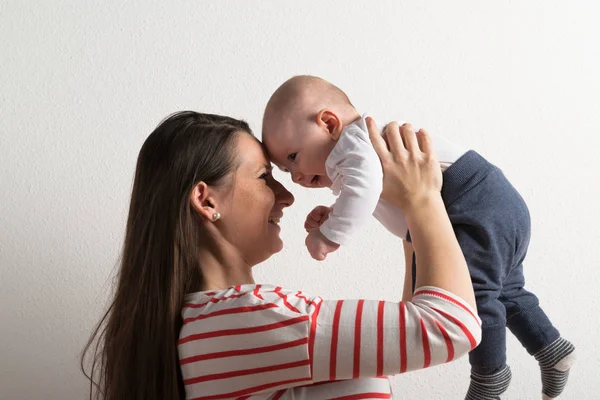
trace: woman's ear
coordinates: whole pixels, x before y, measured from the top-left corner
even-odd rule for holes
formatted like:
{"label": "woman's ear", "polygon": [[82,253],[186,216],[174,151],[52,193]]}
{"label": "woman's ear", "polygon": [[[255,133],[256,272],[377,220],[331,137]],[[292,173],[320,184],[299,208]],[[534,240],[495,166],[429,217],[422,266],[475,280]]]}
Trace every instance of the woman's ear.
{"label": "woman's ear", "polygon": [[332,140],[338,140],[342,132],[343,128],[342,123],[339,117],[332,110],[326,109],[322,109],[317,115],[317,124],[321,126],[325,126],[331,136]]}
{"label": "woman's ear", "polygon": [[221,216],[217,209],[217,205],[211,189],[205,182],[198,182],[193,188],[190,195],[190,202],[193,208],[203,217],[210,221],[217,221]]}

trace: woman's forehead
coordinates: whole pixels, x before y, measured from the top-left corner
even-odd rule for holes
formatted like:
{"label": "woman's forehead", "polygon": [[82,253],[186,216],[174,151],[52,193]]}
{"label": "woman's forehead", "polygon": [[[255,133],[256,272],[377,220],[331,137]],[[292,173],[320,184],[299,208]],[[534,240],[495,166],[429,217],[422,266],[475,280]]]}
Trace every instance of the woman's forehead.
{"label": "woman's forehead", "polygon": [[243,134],[238,136],[236,150],[236,156],[238,163],[240,169],[253,169],[264,168],[265,164],[270,166],[270,161],[265,151],[261,142],[260,142],[254,137],[248,134]]}

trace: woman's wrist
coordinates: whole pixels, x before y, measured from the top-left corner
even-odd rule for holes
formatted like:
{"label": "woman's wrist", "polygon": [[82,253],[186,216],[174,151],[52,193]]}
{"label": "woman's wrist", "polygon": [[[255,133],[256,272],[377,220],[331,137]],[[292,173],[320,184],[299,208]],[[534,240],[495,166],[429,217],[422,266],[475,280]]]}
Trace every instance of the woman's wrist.
{"label": "woman's wrist", "polygon": [[468,302],[471,306],[475,307],[473,290],[466,262],[463,254],[455,235],[443,201],[439,192],[436,196],[430,196],[410,205],[405,211],[412,242],[416,256],[420,261],[417,265],[416,286],[433,286],[448,290]]}
{"label": "woman's wrist", "polygon": [[404,210],[406,221],[413,241],[421,242],[421,235],[430,236],[433,234],[436,238],[442,232],[448,232],[452,231],[451,225],[441,195],[438,193],[437,195],[424,197],[417,202],[409,204]]}
{"label": "woman's wrist", "polygon": [[446,210],[440,193],[438,192],[431,192],[433,193],[426,194],[422,196],[412,198],[409,202],[405,203],[402,208],[404,212],[407,219],[411,219],[417,217],[428,214],[433,209],[438,209],[440,208]]}

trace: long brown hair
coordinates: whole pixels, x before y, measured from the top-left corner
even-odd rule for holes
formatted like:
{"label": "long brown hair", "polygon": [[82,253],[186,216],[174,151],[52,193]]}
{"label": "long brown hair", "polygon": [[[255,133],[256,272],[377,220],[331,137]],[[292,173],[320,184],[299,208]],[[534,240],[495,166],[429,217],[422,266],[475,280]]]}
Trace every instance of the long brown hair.
{"label": "long brown hair", "polygon": [[[118,400],[180,399],[185,396],[178,364],[177,341],[181,323],[180,314],[185,293],[201,290],[202,280],[197,256],[202,240],[201,224],[189,201],[190,192],[195,184],[203,180],[207,185],[218,186],[233,168],[234,138],[238,132],[252,133],[246,122],[223,116],[186,111],[173,114],[159,124],[143,144],[138,157],[118,278],[111,304],[90,337],[81,357],[81,368],[90,382],[89,399]],[[86,372],[87,356],[91,358],[91,370]]]}

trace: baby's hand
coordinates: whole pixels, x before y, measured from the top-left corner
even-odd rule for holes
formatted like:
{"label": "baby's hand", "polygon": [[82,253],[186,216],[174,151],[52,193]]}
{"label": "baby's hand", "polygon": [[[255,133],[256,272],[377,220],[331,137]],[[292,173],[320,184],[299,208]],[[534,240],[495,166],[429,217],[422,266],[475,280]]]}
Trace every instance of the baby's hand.
{"label": "baby's hand", "polygon": [[328,254],[333,252],[339,248],[339,244],[334,243],[328,239],[317,229],[314,229],[309,232],[305,242],[308,249],[313,259],[320,261],[324,260]]}
{"label": "baby's hand", "polygon": [[319,228],[328,218],[331,211],[330,207],[320,205],[314,208],[308,215],[306,219],[304,227],[305,227],[306,231],[310,233],[312,231]]}

